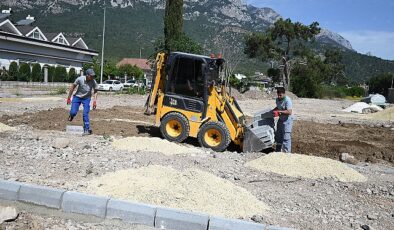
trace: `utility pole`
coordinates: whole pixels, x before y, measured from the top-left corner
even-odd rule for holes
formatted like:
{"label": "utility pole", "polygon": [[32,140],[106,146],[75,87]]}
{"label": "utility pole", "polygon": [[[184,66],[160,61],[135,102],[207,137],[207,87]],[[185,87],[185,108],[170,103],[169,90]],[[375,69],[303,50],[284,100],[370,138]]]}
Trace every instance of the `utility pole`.
{"label": "utility pole", "polygon": [[105,32],[106,16],[106,9],[104,6],[104,19],[103,26],[102,43],[102,50],[101,65],[100,82],[101,85],[103,81],[103,76],[104,54],[105,38]]}

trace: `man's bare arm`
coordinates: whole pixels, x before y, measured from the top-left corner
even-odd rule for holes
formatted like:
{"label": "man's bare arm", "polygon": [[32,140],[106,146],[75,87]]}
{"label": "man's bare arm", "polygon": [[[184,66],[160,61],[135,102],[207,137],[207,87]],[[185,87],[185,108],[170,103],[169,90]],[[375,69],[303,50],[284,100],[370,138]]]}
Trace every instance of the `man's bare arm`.
{"label": "man's bare arm", "polygon": [[97,89],[94,89],[93,100],[96,101],[97,101],[98,91]]}
{"label": "man's bare arm", "polygon": [[73,93],[76,86],[75,84],[72,84],[69,90],[68,99],[70,99]]}

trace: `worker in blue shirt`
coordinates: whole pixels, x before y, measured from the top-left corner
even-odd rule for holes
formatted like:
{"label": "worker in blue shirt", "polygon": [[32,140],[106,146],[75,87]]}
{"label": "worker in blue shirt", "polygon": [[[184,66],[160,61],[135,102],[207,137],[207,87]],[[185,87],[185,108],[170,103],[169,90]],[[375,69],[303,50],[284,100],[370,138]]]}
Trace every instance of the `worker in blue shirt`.
{"label": "worker in blue shirt", "polygon": [[278,87],[277,90],[276,108],[274,109],[274,113],[275,117],[279,117],[275,134],[276,148],[276,152],[282,152],[291,153],[291,136],[293,121],[292,111],[293,107],[291,99],[285,95],[285,89],[282,87]]}

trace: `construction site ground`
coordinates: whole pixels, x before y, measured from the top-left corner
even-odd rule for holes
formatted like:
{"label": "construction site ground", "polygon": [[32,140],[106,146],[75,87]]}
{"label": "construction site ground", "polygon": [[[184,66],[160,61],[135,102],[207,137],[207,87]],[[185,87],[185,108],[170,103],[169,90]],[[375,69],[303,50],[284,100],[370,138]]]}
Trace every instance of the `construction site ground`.
{"label": "construction site ground", "polygon": [[[0,133],[0,178],[85,192],[88,188],[90,181],[105,174],[127,169],[138,169],[155,165],[173,168],[180,171],[192,168],[198,169],[228,181],[246,190],[259,200],[268,206],[270,210],[255,214],[252,219],[258,222],[300,229],[360,229],[364,224],[374,229],[390,229],[394,224],[394,118],[376,120],[369,115],[346,113],[340,111],[355,102],[345,100],[298,99],[294,100],[294,110],[296,114],[293,135],[293,152],[308,155],[325,157],[338,160],[341,153],[350,153],[360,162],[356,165],[346,165],[367,177],[367,182],[340,182],[333,178],[310,179],[301,177],[288,177],[283,175],[261,171],[245,166],[246,163],[264,156],[265,153],[242,153],[232,145],[227,152],[217,153],[199,147],[197,140],[189,139],[184,145],[191,149],[196,149],[196,153],[187,153],[174,155],[164,154],[157,151],[135,151],[115,148],[112,143],[126,137],[161,137],[159,130],[153,126],[154,117],[142,114],[146,96],[114,95],[99,95],[98,109],[91,112],[92,129],[95,135],[84,137],[66,134],[65,129],[67,124],[82,125],[82,113],[71,123],[67,122],[69,106],[65,105],[65,95],[36,97],[32,99],[14,98],[0,98],[0,122],[16,129]],[[244,99],[238,102],[248,117],[259,110],[274,107],[274,99],[254,100]],[[22,214],[22,218],[47,218],[37,214]],[[56,216],[54,223],[68,223]],[[82,224],[78,229],[91,227]],[[64,143],[63,147],[57,146],[59,141]],[[106,223],[102,228],[110,228]],[[8,228],[14,224],[7,223]],[[152,140],[152,146],[157,143]]]}

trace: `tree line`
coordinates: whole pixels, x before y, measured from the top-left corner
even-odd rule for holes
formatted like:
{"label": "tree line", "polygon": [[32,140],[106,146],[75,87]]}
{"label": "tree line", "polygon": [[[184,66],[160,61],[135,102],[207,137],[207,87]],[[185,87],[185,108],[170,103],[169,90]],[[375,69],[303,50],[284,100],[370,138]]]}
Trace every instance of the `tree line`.
{"label": "tree line", "polygon": [[[10,63],[8,71],[4,69],[1,71],[0,80],[5,81],[37,82],[44,82],[44,70],[39,63],[30,64],[22,62],[18,63],[14,61]],[[106,62],[103,69],[104,69],[103,76],[104,74],[104,79],[109,79],[122,77],[126,75],[130,77],[134,77],[137,79],[142,79],[144,76],[144,71],[135,65],[128,64],[117,67],[114,62]],[[48,82],[74,82],[79,75],[74,67],[70,68],[68,72],[64,66],[48,66]],[[83,64],[83,71],[89,68],[93,68],[96,74],[96,75],[100,75],[100,65],[95,58],[92,64]]]}
{"label": "tree line", "polygon": [[[22,62],[18,63],[14,61],[10,63],[8,71],[4,69],[2,70],[1,79],[3,81],[13,81],[34,82],[44,82],[44,70],[39,63],[30,64]],[[65,67],[61,66],[48,66],[48,82],[73,82],[78,75],[75,68],[70,68],[69,72]]]}
{"label": "tree line", "polygon": [[[275,25],[264,32],[254,33],[248,34],[245,38],[245,48],[244,53],[251,58],[258,58],[265,62],[270,62],[274,65],[267,72],[274,82],[281,83],[286,89],[291,91],[300,97],[320,98],[325,97],[336,97],[355,96],[360,97],[365,95],[365,89],[354,82],[347,77],[345,71],[346,65],[343,60],[344,51],[334,48],[328,48],[324,51],[313,49],[311,45],[314,41],[315,36],[320,32],[319,22],[314,22],[309,25],[304,25],[298,22],[293,22],[289,19],[280,19],[273,24]],[[387,96],[388,88],[393,79],[393,74],[382,74],[382,75],[374,77],[367,83],[370,85],[370,92],[378,92]]]}

